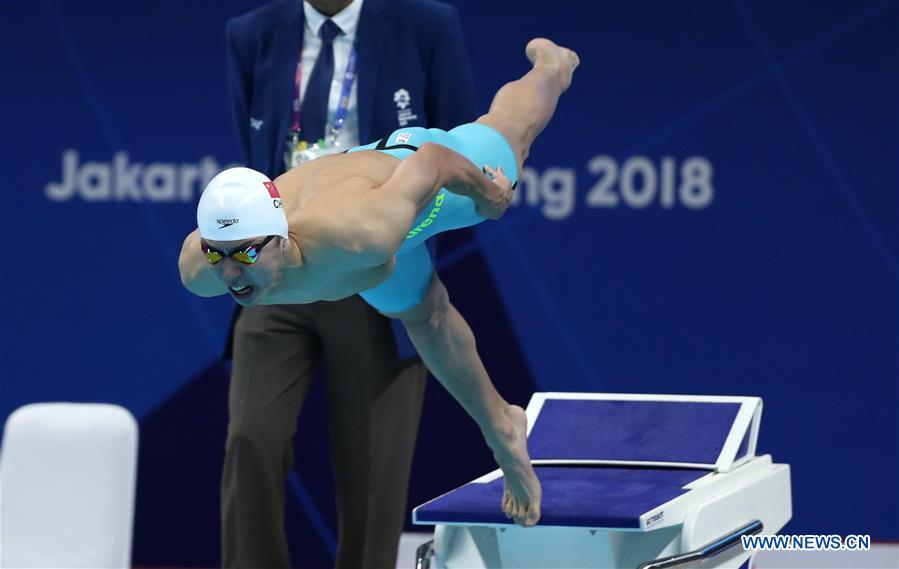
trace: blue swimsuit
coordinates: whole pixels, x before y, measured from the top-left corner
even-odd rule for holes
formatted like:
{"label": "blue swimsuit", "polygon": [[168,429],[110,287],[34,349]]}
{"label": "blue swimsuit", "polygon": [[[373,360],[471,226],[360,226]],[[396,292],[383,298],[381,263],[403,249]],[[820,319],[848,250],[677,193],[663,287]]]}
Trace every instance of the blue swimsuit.
{"label": "blue swimsuit", "polygon": [[[361,292],[360,296],[379,311],[390,313],[402,312],[420,303],[427,291],[433,270],[429,253],[424,243],[429,238],[443,231],[475,225],[486,219],[476,213],[474,200],[441,189],[410,227],[405,242],[397,251],[395,271],[386,281],[374,288]],[[485,165],[495,168],[500,164],[505,175],[514,183],[518,175],[516,157],[507,141],[494,129],[483,124],[469,123],[447,131],[417,127],[399,129],[378,142],[353,148],[348,151],[375,150],[403,160],[428,141],[443,145],[465,156],[480,169]]]}

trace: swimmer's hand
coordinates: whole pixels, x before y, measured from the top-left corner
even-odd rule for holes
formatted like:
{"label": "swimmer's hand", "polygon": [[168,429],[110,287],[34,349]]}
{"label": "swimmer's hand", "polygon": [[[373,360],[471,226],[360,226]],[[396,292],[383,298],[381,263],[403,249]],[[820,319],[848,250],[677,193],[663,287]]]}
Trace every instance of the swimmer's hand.
{"label": "swimmer's hand", "polygon": [[457,155],[459,164],[445,180],[444,186],[448,191],[469,197],[475,202],[476,213],[485,218],[495,220],[503,215],[511,202],[514,193],[511,180],[504,173],[501,166],[493,167],[486,165],[482,166],[482,172],[478,173],[464,157]]}
{"label": "swimmer's hand", "polygon": [[477,213],[486,218],[493,219],[497,219],[502,216],[508,207],[514,195],[514,192],[511,181],[504,173],[501,165],[498,165],[495,169],[485,164],[482,169],[494,185],[498,187],[499,192],[492,192],[494,199],[486,202],[481,201],[477,202],[476,209]]}
{"label": "swimmer's hand", "polygon": [[501,165],[498,165],[496,169],[494,169],[487,165],[483,165],[483,170],[493,182],[500,186],[502,189],[511,191],[512,187],[512,182],[504,173]]}

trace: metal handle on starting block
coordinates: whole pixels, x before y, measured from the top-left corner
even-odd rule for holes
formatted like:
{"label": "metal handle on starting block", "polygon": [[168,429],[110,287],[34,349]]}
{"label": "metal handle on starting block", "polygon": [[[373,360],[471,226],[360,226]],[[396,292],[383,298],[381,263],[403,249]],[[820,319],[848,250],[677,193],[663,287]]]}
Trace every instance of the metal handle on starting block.
{"label": "metal handle on starting block", "polygon": [[763,525],[760,520],[756,520],[707,544],[700,548],[686,553],[654,560],[639,565],[637,569],[666,569],[710,558],[723,552],[740,543],[742,536],[756,534],[762,531]]}
{"label": "metal handle on starting block", "polygon": [[416,569],[430,569],[431,564],[430,561],[435,556],[434,543],[434,539],[431,539],[418,547],[416,553]]}

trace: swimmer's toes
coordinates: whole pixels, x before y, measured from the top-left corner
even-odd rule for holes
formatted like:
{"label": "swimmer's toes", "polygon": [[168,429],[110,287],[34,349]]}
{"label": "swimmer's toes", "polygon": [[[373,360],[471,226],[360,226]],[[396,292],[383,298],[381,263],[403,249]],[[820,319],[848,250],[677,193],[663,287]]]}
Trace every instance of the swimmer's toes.
{"label": "swimmer's toes", "polygon": [[530,40],[526,46],[526,55],[529,61],[534,65],[536,58],[536,50],[539,44],[536,42],[544,38],[536,38],[531,40]]}
{"label": "swimmer's toes", "polygon": [[538,63],[538,59],[543,59],[547,64],[552,62],[544,60],[551,58],[553,54],[552,49],[559,49],[555,43],[546,38],[534,38],[528,42],[525,49],[527,57],[532,64],[537,65]]}
{"label": "swimmer's toes", "polygon": [[569,50],[569,58],[571,65],[572,71],[578,67],[580,63],[579,56],[573,50]]}

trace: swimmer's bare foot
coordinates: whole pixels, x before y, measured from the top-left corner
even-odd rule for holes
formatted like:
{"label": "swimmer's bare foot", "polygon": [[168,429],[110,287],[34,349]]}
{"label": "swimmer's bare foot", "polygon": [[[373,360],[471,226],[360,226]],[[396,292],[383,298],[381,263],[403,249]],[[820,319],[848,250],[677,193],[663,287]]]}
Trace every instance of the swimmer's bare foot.
{"label": "swimmer's bare foot", "polygon": [[537,38],[530,41],[526,47],[526,54],[528,58],[535,67],[555,67],[560,70],[562,81],[562,91],[566,90],[570,84],[573,72],[579,64],[579,58],[575,52],[569,49],[559,46],[550,40],[543,38]]}
{"label": "swimmer's bare foot", "polygon": [[540,506],[542,495],[540,483],[531,464],[527,449],[527,418],[523,408],[509,404],[507,415],[512,427],[510,432],[502,433],[494,437],[485,436],[497,462],[504,474],[504,491],[502,501],[502,509],[507,516],[513,519],[515,523],[527,527],[535,525],[540,519]]}

